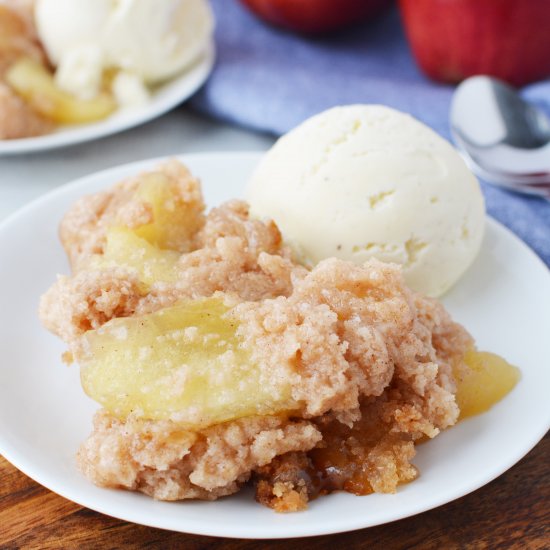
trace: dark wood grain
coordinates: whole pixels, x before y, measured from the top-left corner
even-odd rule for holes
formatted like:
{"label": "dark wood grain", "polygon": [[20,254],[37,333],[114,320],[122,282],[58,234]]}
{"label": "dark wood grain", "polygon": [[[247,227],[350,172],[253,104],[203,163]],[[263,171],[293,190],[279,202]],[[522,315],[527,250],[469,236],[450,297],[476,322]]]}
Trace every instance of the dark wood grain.
{"label": "dark wood grain", "polygon": [[0,457],[0,549],[43,549],[76,548],[80,550],[103,548],[139,548],[232,550],[304,548],[318,550],[335,550],[353,548],[407,549],[411,548],[478,549],[507,548],[550,549],[550,435],[548,435],[518,464],[492,483],[465,497],[426,513],[390,524],[344,534],[298,540],[256,541],[221,539],[175,533],[137,525],[114,519],[78,506],[54,494],[37,484]]}

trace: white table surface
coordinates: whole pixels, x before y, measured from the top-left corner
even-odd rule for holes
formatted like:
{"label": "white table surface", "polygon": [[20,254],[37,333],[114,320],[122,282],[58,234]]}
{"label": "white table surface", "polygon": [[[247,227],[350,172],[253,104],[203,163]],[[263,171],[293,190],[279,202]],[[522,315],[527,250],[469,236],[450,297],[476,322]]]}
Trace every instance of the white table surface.
{"label": "white table surface", "polygon": [[215,121],[193,112],[185,107],[181,107],[154,121],[116,135],[72,147],[34,154],[0,157],[0,222],[23,205],[58,186],[83,176],[117,165],[159,156],[206,151],[228,151],[267,150],[274,141],[273,137],[252,132]]}

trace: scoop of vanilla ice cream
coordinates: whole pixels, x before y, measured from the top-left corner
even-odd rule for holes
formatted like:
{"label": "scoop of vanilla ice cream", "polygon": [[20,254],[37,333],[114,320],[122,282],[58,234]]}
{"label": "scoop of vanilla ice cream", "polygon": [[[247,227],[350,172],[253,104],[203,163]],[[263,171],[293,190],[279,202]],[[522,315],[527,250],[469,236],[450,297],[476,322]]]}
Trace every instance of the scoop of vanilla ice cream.
{"label": "scoop of vanilla ice cream", "polygon": [[85,100],[94,98],[99,92],[102,84],[103,72],[103,54],[100,47],[96,44],[90,43],[85,43],[68,50],[62,57],[55,73],[55,80],[58,87],[80,98]]}
{"label": "scoop of vanilla ice cream", "polygon": [[120,69],[139,78],[147,84],[153,84],[173,77],[193,62],[204,49],[213,31],[214,19],[207,0],[37,0],[35,8],[35,20],[39,36],[51,61],[61,74],[57,79],[58,86],[80,97],[89,97],[99,75],[106,68]]}
{"label": "scoop of vanilla ice cream", "polygon": [[249,183],[247,194],[253,216],[272,218],[278,224],[286,241],[291,245],[300,260],[310,265],[332,256],[361,263],[372,257],[401,264],[406,281],[413,289],[432,296],[441,295],[456,282],[472,262],[479,251],[484,230],[484,201],[477,181],[453,147],[429,128],[412,117],[387,107],[372,105],[353,105],[331,109],[309,119],[281,138],[264,157]]}
{"label": "scoop of vanilla ice cream", "polygon": [[112,9],[113,0],[37,0],[35,6],[35,21],[38,34],[51,62],[55,66],[59,65],[64,55],[82,45],[97,44],[100,40],[106,22]]}
{"label": "scoop of vanilla ice cream", "polygon": [[119,0],[107,23],[104,36],[107,61],[111,65],[123,68],[139,76],[147,83],[154,83],[170,78],[188,66],[204,49],[213,29],[213,16],[208,3],[204,0]]}
{"label": "scoop of vanilla ice cream", "polygon": [[123,109],[132,109],[146,104],[150,96],[148,91],[141,79],[134,74],[123,71],[120,71],[114,78],[112,84],[112,90],[118,105]]}

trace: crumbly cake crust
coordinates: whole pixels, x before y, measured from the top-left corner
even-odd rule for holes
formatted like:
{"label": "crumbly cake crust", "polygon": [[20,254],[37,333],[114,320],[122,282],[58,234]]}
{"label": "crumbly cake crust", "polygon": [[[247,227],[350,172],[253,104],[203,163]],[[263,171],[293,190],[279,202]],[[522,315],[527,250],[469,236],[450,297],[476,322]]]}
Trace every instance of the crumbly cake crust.
{"label": "crumbly cake crust", "polygon": [[5,71],[15,62],[22,57],[29,57],[41,63],[46,63],[47,59],[44,51],[39,41],[34,23],[33,6],[29,0],[3,0],[0,4],[0,77],[2,77]]}
{"label": "crumbly cake crust", "polygon": [[28,1],[16,0],[5,0],[0,5],[0,139],[14,139],[37,136],[53,131],[54,124],[37,113],[8,86],[2,82],[5,73],[13,63],[23,57],[29,57],[42,63],[46,63],[46,57],[37,37],[32,18],[32,8]]}
{"label": "crumbly cake crust", "polygon": [[38,136],[50,132],[54,126],[52,122],[44,118],[34,111],[18,96],[8,87],[0,82],[0,139],[15,139]]}
{"label": "crumbly cake crust", "polygon": [[275,456],[297,450],[310,450],[321,440],[321,434],[311,422],[295,421],[274,417],[252,417],[214,426],[197,433],[183,431],[169,422],[145,422],[131,419],[121,422],[104,411],[99,411],[94,418],[94,431],[78,451],[78,464],[83,473],[97,485],[138,490],[160,500],[177,500],[195,498],[210,500],[236,492],[249,478],[253,470],[270,463]]}

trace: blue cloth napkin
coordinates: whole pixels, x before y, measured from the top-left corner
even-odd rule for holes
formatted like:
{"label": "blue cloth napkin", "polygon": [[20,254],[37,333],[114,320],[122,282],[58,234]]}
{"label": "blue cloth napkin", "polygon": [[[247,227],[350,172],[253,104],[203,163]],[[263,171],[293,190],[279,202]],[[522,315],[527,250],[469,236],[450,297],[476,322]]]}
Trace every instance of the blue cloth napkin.
{"label": "blue cloth napkin", "polygon": [[[218,57],[216,67],[208,82],[191,102],[201,111],[230,122],[279,135],[284,133],[310,116],[335,105],[354,103],[380,103],[408,112],[430,126],[444,137],[450,139],[448,116],[453,87],[435,83],[424,77],[415,64],[407,43],[397,9],[393,9],[376,20],[337,34],[320,38],[301,36],[271,27],[257,20],[236,0],[211,0],[217,19],[216,41]],[[482,183],[488,212],[511,229],[526,242],[550,265],[550,201],[520,196]],[[550,80],[525,87],[524,95],[550,113]]]}

